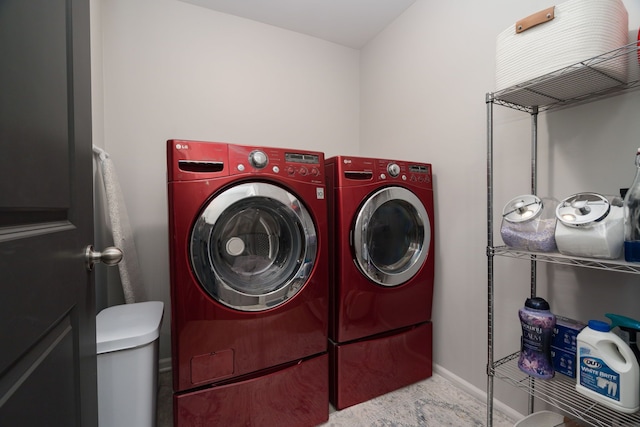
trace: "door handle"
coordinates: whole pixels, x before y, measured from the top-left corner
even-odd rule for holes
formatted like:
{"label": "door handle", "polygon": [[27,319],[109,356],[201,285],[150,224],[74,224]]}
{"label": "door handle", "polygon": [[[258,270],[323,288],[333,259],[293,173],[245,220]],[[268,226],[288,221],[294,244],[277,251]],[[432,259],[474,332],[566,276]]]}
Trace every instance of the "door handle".
{"label": "door handle", "polygon": [[95,251],[92,245],[88,245],[85,251],[85,264],[88,271],[92,271],[93,267],[95,263],[102,263],[108,266],[113,266],[119,264],[123,257],[123,253],[122,250],[116,247],[109,247],[105,248],[102,252]]}

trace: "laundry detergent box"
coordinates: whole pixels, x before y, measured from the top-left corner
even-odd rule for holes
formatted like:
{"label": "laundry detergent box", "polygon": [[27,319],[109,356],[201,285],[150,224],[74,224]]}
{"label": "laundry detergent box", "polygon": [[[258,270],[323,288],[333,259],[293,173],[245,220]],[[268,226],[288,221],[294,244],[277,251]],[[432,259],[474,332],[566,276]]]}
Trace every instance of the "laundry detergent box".
{"label": "laundry detergent box", "polygon": [[576,354],[577,348],[576,338],[578,334],[587,324],[584,322],[557,315],[556,316],[556,324],[554,328],[554,334],[552,340],[551,346],[559,350],[562,350]]}
{"label": "laundry detergent box", "polygon": [[556,348],[552,346],[551,349],[552,362],[555,372],[563,374],[571,378],[576,378],[576,352],[571,352]]}

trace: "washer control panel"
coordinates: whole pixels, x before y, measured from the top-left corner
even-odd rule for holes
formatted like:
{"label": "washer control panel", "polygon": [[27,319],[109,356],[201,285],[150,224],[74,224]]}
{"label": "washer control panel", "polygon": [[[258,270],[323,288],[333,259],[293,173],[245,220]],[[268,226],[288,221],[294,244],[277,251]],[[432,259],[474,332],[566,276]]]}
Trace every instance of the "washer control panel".
{"label": "washer control panel", "polygon": [[168,173],[168,181],[187,181],[197,179],[205,179],[223,176],[247,174],[252,174],[285,178],[303,182],[325,185],[325,161],[323,152],[265,147],[247,146],[216,142],[193,141],[187,140],[168,140],[167,144],[169,168]]}
{"label": "washer control panel", "polygon": [[324,156],[321,152],[299,151],[265,147],[256,148],[234,145],[229,145],[229,165],[231,174],[244,173],[257,173],[284,177],[301,181],[319,183],[324,182]]}

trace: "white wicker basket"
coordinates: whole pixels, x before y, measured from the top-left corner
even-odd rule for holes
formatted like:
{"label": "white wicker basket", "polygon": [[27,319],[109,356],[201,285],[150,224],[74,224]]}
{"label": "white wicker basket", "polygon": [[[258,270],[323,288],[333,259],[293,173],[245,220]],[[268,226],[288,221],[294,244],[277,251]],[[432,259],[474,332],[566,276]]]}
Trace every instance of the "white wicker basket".
{"label": "white wicker basket", "polygon": [[[628,43],[628,15],[622,0],[569,0],[553,7],[530,16],[510,27],[498,35],[496,54],[496,91],[515,85],[608,52]],[[626,80],[626,67],[615,66],[611,71],[621,80]]]}
{"label": "white wicker basket", "polygon": [[564,418],[562,415],[546,410],[535,412],[524,418],[516,423],[513,427],[554,427],[559,425],[564,422]]}

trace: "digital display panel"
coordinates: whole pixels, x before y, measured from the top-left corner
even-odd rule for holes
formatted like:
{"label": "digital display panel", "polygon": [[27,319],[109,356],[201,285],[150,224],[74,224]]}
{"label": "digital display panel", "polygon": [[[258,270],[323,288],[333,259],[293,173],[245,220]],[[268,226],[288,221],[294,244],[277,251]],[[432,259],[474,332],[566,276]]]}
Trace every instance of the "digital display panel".
{"label": "digital display panel", "polygon": [[429,168],[428,166],[420,165],[411,165],[413,166],[409,166],[409,172],[413,173],[417,173],[428,174],[429,172]]}
{"label": "digital display panel", "polygon": [[311,164],[319,164],[319,156],[310,154],[290,153],[285,153],[285,160],[288,162],[298,163]]}

